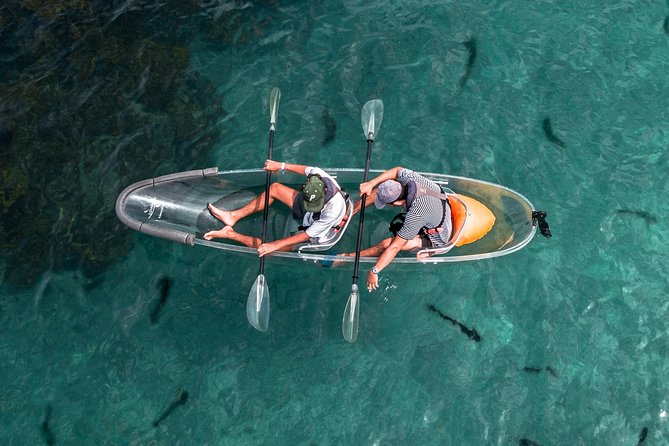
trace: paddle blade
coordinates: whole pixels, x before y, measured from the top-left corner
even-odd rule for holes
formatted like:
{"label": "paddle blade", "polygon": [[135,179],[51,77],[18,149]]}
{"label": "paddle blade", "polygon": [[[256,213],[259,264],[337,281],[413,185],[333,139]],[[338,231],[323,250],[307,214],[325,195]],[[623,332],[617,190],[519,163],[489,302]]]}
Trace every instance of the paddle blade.
{"label": "paddle blade", "polygon": [[353,343],[356,341],[358,333],[359,309],[359,293],[357,284],[353,284],[345,310],[342,323],[342,333],[346,341]]}
{"label": "paddle blade", "polygon": [[269,323],[270,303],[270,299],[268,287],[265,278],[264,274],[259,274],[250,291],[247,302],[247,318],[250,324],[259,331],[267,331]]}
{"label": "paddle blade", "polygon": [[374,140],[379,130],[383,117],[383,111],[384,109],[382,100],[376,99],[369,101],[365,104],[361,113],[362,127],[367,140]]}
{"label": "paddle blade", "polygon": [[271,125],[276,124],[281,93],[280,89],[278,87],[274,87],[270,94],[270,112],[271,116],[270,121]]}

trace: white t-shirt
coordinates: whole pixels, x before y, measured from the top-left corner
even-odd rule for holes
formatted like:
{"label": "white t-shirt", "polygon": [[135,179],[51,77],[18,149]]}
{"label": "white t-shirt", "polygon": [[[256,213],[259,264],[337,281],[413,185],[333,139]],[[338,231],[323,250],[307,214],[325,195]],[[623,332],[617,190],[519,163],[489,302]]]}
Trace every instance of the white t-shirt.
{"label": "white t-shirt", "polygon": [[[312,243],[324,243],[334,236],[335,232],[333,227],[339,224],[345,215],[346,209],[346,203],[341,193],[336,193],[324,206],[320,214],[320,218],[314,221],[312,212],[306,212],[303,218],[303,225],[308,227],[305,232],[310,238]],[[338,187],[340,187],[334,178],[321,169],[316,167],[306,167],[305,172],[306,176],[315,174],[319,175],[323,178],[327,178],[331,181]]]}

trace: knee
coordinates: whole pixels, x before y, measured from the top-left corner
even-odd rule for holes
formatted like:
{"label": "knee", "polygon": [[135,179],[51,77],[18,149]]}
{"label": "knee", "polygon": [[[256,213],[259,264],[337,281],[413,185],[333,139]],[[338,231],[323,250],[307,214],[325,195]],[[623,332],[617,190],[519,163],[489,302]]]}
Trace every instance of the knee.
{"label": "knee", "polygon": [[387,248],[390,246],[392,239],[390,238],[386,238],[388,239],[385,239],[379,243],[379,247],[385,250]]}

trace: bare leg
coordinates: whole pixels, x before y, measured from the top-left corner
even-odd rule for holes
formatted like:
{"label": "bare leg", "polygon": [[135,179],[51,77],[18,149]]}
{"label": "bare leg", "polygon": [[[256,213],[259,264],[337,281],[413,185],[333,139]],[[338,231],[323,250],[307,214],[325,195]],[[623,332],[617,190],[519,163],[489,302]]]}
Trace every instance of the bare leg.
{"label": "bare leg", "polygon": [[[392,238],[386,238],[374,246],[364,249],[360,251],[360,257],[379,257],[388,247],[392,243]],[[409,241],[402,249],[402,251],[407,251],[422,247],[422,241],[419,235],[414,238],[414,239]],[[355,257],[355,252],[351,253],[347,253],[339,254],[341,256],[348,256]]]}
{"label": "bare leg", "polygon": [[[233,226],[241,219],[253,213],[264,210],[265,196],[265,191],[258,196],[239,209],[228,211],[220,209],[210,204],[208,206],[209,210],[217,219],[221,221],[227,226]],[[293,201],[298,192],[289,187],[279,183],[273,183],[270,188],[269,206],[277,199],[290,208],[292,208]]]}
{"label": "bare leg", "polygon": [[226,226],[220,230],[207,232],[204,236],[205,240],[210,240],[216,238],[229,239],[240,243],[245,246],[249,247],[256,248],[261,245],[261,239],[254,237],[245,235],[237,232],[230,226]]}

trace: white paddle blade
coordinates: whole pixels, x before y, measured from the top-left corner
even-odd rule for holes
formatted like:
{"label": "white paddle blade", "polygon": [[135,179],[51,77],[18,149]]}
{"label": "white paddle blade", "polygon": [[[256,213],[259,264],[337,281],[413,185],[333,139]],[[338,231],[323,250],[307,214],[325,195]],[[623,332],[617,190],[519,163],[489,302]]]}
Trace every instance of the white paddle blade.
{"label": "white paddle blade", "polygon": [[383,117],[383,111],[384,109],[382,100],[376,99],[367,102],[363,107],[361,114],[362,127],[367,140],[374,140],[379,130]]}
{"label": "white paddle blade", "polygon": [[271,125],[276,124],[281,93],[280,89],[278,87],[274,87],[270,94],[270,111],[271,117],[270,121]]}
{"label": "white paddle blade", "polygon": [[342,324],[342,333],[346,341],[353,343],[356,341],[358,333],[359,309],[359,293],[357,285],[353,283],[351,292],[344,313]]}
{"label": "white paddle blade", "polygon": [[247,302],[247,318],[250,324],[256,329],[263,332],[267,331],[269,323],[270,305],[270,297],[267,283],[263,274],[259,274],[250,291]]}

